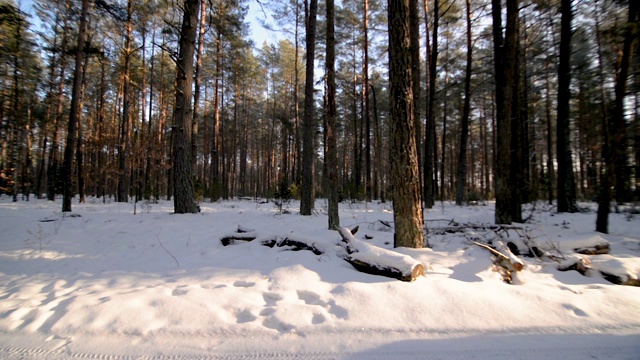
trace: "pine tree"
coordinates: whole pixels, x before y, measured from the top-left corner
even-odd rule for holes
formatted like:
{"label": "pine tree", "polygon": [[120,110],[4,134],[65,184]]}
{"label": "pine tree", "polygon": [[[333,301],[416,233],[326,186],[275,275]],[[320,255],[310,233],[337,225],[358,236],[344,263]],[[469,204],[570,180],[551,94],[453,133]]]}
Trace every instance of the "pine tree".
{"label": "pine tree", "polygon": [[191,149],[192,124],[193,118],[192,95],[193,73],[193,65],[196,35],[198,27],[198,11],[201,0],[184,0],[184,12],[179,44],[180,47],[176,71],[176,104],[174,112],[174,125],[172,129],[174,137],[173,151],[174,169],[174,213],[196,213],[198,209],[194,197],[193,172]]}
{"label": "pine tree", "polygon": [[410,41],[411,36],[410,15],[410,0],[388,0],[389,57],[390,93],[391,101],[390,160],[391,168],[391,184],[395,226],[394,241],[394,247],[405,247],[420,248],[424,246],[423,235],[423,219],[420,192],[420,182],[415,131],[412,82],[411,46]]}

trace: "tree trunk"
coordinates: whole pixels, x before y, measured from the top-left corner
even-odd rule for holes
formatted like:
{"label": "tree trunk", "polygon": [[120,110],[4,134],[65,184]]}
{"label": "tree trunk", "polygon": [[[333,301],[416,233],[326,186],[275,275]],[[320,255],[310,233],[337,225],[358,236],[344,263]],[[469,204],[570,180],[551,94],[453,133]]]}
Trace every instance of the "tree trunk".
{"label": "tree trunk", "polygon": [[511,221],[522,223],[522,190],[524,186],[525,171],[523,170],[524,158],[522,134],[523,134],[521,118],[520,92],[520,80],[521,76],[520,67],[520,29],[519,0],[507,2],[507,24],[505,38],[505,57],[507,62],[505,68],[507,85],[511,101],[510,108],[505,111],[506,115],[510,110],[511,128],[510,141],[511,145],[510,152],[510,159],[509,190],[511,193],[510,198],[509,209]]}
{"label": "tree trunk", "polygon": [[463,112],[460,127],[460,145],[458,163],[458,168],[456,194],[456,205],[461,206],[464,200],[466,178],[467,152],[469,125],[470,101],[471,89],[470,91],[471,82],[472,60],[472,37],[470,0],[466,0],[466,14],[467,36],[467,59],[465,77],[464,92],[465,100],[464,98]]}
{"label": "tree trunk", "polygon": [[390,145],[391,184],[395,223],[394,246],[420,248],[424,246],[423,235],[423,219],[420,195],[420,182],[415,135],[415,122],[413,117],[414,111],[413,104],[411,51],[410,0],[388,0],[389,55],[390,95],[391,100]]}
{"label": "tree trunk", "polygon": [[[77,179],[77,186],[79,197],[79,203],[85,203],[85,180],[84,157],[84,142],[82,124],[82,116],[78,116],[76,153]],[[82,114],[84,103],[84,98],[86,82],[86,72],[89,57],[85,56],[82,67],[80,99],[78,112]]]}
{"label": "tree trunk", "polygon": [[65,4],[67,11],[63,24],[61,45],[60,52],[60,77],[57,96],[56,109],[54,117],[53,131],[48,158],[47,179],[47,199],[51,201],[55,201],[55,196],[58,189],[59,155],[58,156],[59,140],[59,128],[62,122],[64,98],[65,81],[67,62],[67,56],[64,55],[68,49],[69,18],[71,17],[71,2],[67,0]]}
{"label": "tree trunk", "polygon": [[363,45],[364,53],[363,76],[364,80],[363,89],[364,106],[365,128],[366,126],[365,135],[365,163],[366,201],[371,201],[373,188],[372,183],[371,144],[371,128],[370,111],[369,88],[369,45],[368,34],[369,0],[364,0],[363,27],[363,31],[364,41]]}
{"label": "tree trunk", "polygon": [[628,22],[625,31],[623,46],[621,56],[619,60],[619,71],[616,78],[614,108],[612,116],[612,123],[614,131],[611,135],[612,146],[611,159],[615,168],[615,197],[617,203],[622,203],[630,201],[629,193],[630,173],[628,169],[628,147],[627,128],[625,118],[624,99],[626,95],[627,84],[627,78],[629,74],[630,62],[634,44],[637,43],[638,13],[639,2],[630,0],[628,10]]}
{"label": "tree trunk", "polygon": [[506,93],[507,88],[504,68],[505,64],[504,53],[504,39],[502,33],[502,6],[500,0],[492,0],[493,34],[494,50],[495,92],[497,128],[494,181],[496,202],[495,222],[498,224],[510,224],[511,220],[509,208],[510,198],[510,192],[508,186],[510,170],[510,133],[511,129],[510,122],[510,118],[505,114],[507,94]]}
{"label": "tree trunk", "polygon": [[570,75],[571,37],[572,33],[571,26],[573,15],[571,5],[572,0],[561,0],[561,29],[560,50],[558,72],[558,93],[557,116],[557,158],[558,164],[557,179],[558,183],[557,187],[558,191],[557,196],[557,208],[558,212],[576,212],[575,185],[573,171],[573,164],[570,143]]}
{"label": "tree trunk", "polygon": [[[192,160],[194,168],[197,166],[197,149],[196,138],[198,130],[198,126],[200,119],[200,100],[202,76],[202,70],[204,47],[204,39],[206,24],[206,12],[207,0],[200,0],[200,19],[197,43],[198,45],[196,55],[196,61],[194,79],[195,77],[194,92],[192,138]],[[195,172],[199,175],[201,172]]]}
{"label": "tree trunk", "polygon": [[129,135],[131,104],[131,83],[130,79],[132,51],[131,46],[133,34],[133,26],[132,22],[133,12],[133,0],[128,0],[127,7],[127,14],[126,33],[124,53],[123,80],[123,96],[122,119],[120,139],[118,153],[118,202],[128,202],[129,188],[129,170],[127,164],[130,143]]}
{"label": "tree trunk", "polygon": [[196,40],[198,11],[200,0],[184,0],[184,13],[179,43],[180,47],[176,72],[176,101],[174,119],[174,126],[172,131],[174,139],[173,149],[174,173],[174,213],[197,213],[197,207],[194,200],[193,173],[191,150],[191,136],[193,116],[192,97],[193,71],[193,64]]}
{"label": "tree trunk", "polygon": [[67,133],[67,140],[64,153],[64,159],[62,171],[63,191],[63,197],[62,212],[71,212],[71,201],[73,197],[72,165],[79,120],[81,115],[80,110],[82,79],[82,70],[87,23],[88,9],[89,5],[87,0],[82,0],[82,9],[78,34],[75,58],[75,66],[73,82],[71,105]]}
{"label": "tree trunk", "polygon": [[[616,167],[619,163],[617,157],[626,154],[626,149],[618,149],[624,137],[624,99],[626,91],[626,84],[633,40],[636,35],[638,16],[638,5],[637,1],[629,1],[628,22],[625,33],[623,48],[620,61],[620,70],[616,79],[615,90],[614,111],[611,121],[617,125],[622,124],[622,129],[615,126],[610,127],[606,116],[603,116],[603,135],[604,139],[602,151],[603,161],[606,167],[602,172],[601,181],[598,199],[598,209],[596,223],[596,231],[604,233],[608,233],[608,218],[610,210],[611,195],[610,190],[612,175],[615,173],[617,181],[618,172]],[[598,49],[600,67],[602,63],[600,45]],[[616,182],[616,200],[620,201]],[[613,134],[608,133],[611,128],[615,129]],[[603,93],[603,82],[601,83]],[[598,46],[600,40],[598,36]]]}
{"label": "tree trunk", "polygon": [[[432,39],[431,47],[427,46],[429,62],[429,78],[427,114],[425,129],[424,156],[424,175],[423,179],[424,183],[424,199],[425,207],[429,209],[433,207],[434,203],[434,179],[436,135],[435,132],[435,105],[436,87],[435,89],[437,75],[438,43],[439,9],[439,2],[434,0]],[[427,0],[424,0],[425,18],[427,13]]]}
{"label": "tree trunk", "polygon": [[418,167],[418,173],[419,177],[418,182],[421,196],[423,193],[422,185],[424,185],[422,181],[421,160],[420,143],[421,145],[421,128],[420,109],[421,89],[420,82],[421,78],[420,63],[420,30],[419,19],[418,0],[410,0],[409,7],[410,5],[410,41],[412,89],[414,101],[413,102],[413,117],[415,124],[415,132],[414,130],[416,144]]}
{"label": "tree trunk", "polygon": [[311,215],[314,205],[314,160],[315,156],[314,141],[314,68],[315,52],[316,30],[317,6],[317,0],[310,0],[307,19],[306,44],[307,57],[306,58],[306,68],[304,114],[303,135],[303,147],[301,199],[300,211],[301,215]]}
{"label": "tree trunk", "polygon": [[336,102],[335,65],[335,47],[334,0],[327,0],[326,5],[326,20],[327,32],[326,55],[327,81],[327,109],[326,160],[328,192],[328,228],[332,230],[339,230],[340,224],[338,209],[338,192],[339,186],[337,174],[337,151],[336,128],[336,119],[337,115]]}

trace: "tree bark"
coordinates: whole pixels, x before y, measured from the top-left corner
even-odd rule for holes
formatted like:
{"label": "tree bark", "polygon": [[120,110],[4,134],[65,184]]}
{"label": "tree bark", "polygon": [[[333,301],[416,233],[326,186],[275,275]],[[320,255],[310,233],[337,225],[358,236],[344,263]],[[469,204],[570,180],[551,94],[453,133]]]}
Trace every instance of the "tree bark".
{"label": "tree bark", "polygon": [[120,139],[118,151],[118,189],[117,198],[118,202],[128,202],[129,188],[129,172],[127,164],[130,143],[129,135],[131,104],[131,83],[130,79],[132,51],[131,46],[133,34],[132,20],[133,14],[133,0],[128,0],[127,7],[127,14],[126,33],[124,53],[123,82],[123,96],[122,119]]}
{"label": "tree bark", "polygon": [[310,0],[307,19],[306,44],[307,55],[306,60],[305,96],[304,109],[303,140],[303,147],[301,199],[300,211],[301,215],[311,215],[314,205],[314,160],[315,156],[314,141],[314,68],[315,52],[316,30],[317,6],[317,0]]}
{"label": "tree bark", "polygon": [[366,201],[371,201],[372,197],[372,189],[374,188],[372,183],[371,144],[371,127],[370,110],[369,87],[369,42],[368,38],[369,4],[369,0],[364,0],[363,27],[363,48],[364,52],[363,67],[363,89],[362,89],[364,101],[364,114],[366,127],[365,134],[365,163]]}
{"label": "tree bark", "polygon": [[64,159],[62,171],[63,191],[63,195],[62,212],[72,212],[71,201],[73,197],[73,189],[72,168],[73,156],[77,134],[77,130],[80,117],[80,107],[82,80],[82,70],[87,23],[88,9],[89,5],[87,0],[83,0],[80,22],[78,33],[76,54],[75,55],[75,68],[74,73],[71,104],[67,134],[67,140],[64,153]]}
{"label": "tree bark", "polygon": [[412,83],[411,49],[410,40],[411,36],[410,17],[410,0],[388,0],[389,57],[390,91],[391,104],[390,145],[391,183],[395,225],[394,246],[420,248],[424,246],[423,235],[423,218],[420,194],[419,175],[415,130]]}
{"label": "tree bark", "polygon": [[558,72],[558,93],[557,116],[557,159],[558,163],[557,178],[557,208],[558,212],[575,212],[577,209],[575,203],[575,187],[573,171],[573,164],[570,143],[570,82],[571,78],[570,74],[571,38],[572,32],[571,28],[573,14],[571,0],[561,0],[561,29],[560,50]]}
{"label": "tree bark", "polygon": [[191,151],[191,144],[193,113],[192,101],[193,65],[197,28],[198,10],[201,0],[185,0],[182,26],[180,36],[180,48],[178,58],[176,78],[176,101],[173,132],[174,140],[173,148],[174,172],[174,213],[197,213],[197,208],[194,198],[194,191],[192,175],[193,169]]}
{"label": "tree bark", "polygon": [[502,6],[500,0],[492,0],[493,33],[494,51],[495,91],[497,133],[496,140],[495,169],[494,180],[496,203],[495,222],[498,224],[510,224],[511,220],[509,208],[510,196],[510,192],[508,186],[510,171],[509,163],[510,161],[510,118],[505,114],[507,94],[506,93],[507,87],[504,68],[505,64],[504,53],[504,40],[502,32]]}
{"label": "tree bark", "polygon": [[471,86],[472,56],[472,37],[470,0],[466,0],[466,14],[467,36],[467,52],[464,91],[464,99],[463,112],[460,127],[460,145],[458,161],[458,168],[456,194],[456,205],[461,206],[464,200],[467,168],[467,150],[468,142],[469,122]]}
{"label": "tree bark", "polygon": [[611,156],[615,169],[615,197],[617,203],[622,203],[630,201],[629,195],[630,173],[628,169],[628,144],[627,129],[624,112],[624,100],[626,95],[627,85],[627,81],[634,44],[637,43],[638,13],[638,1],[629,0],[628,13],[628,21],[626,26],[622,51],[619,61],[619,70],[616,80],[615,89],[614,110],[612,116],[613,127]]}
{"label": "tree bark", "polygon": [[326,0],[326,7],[327,40],[326,49],[327,87],[327,124],[326,147],[327,149],[326,160],[328,191],[328,228],[332,230],[338,230],[340,226],[340,222],[338,210],[338,192],[339,186],[337,174],[337,151],[336,128],[336,119],[337,115],[336,102],[335,65],[335,26],[334,21],[335,15],[334,0]]}
{"label": "tree bark", "polygon": [[[429,77],[427,113],[425,129],[424,156],[424,174],[423,178],[424,184],[424,199],[425,207],[429,209],[433,207],[434,203],[434,191],[435,187],[434,183],[435,155],[436,139],[435,128],[435,106],[436,88],[438,48],[439,6],[439,1],[433,1],[433,17],[432,42],[430,48],[427,44],[429,63]],[[427,13],[427,0],[424,0],[425,18]]]}
{"label": "tree bark", "polygon": [[[614,174],[616,175],[616,200],[621,201],[618,197],[617,179],[618,173],[617,167],[619,164],[618,156],[625,156],[627,150],[618,148],[623,146],[624,132],[624,99],[626,91],[626,84],[633,40],[635,38],[638,25],[638,5],[637,1],[629,1],[628,20],[620,62],[620,70],[616,79],[615,89],[614,112],[611,120],[616,126],[610,126],[605,115],[603,118],[603,138],[602,156],[605,164],[605,168],[602,173],[598,199],[598,209],[596,223],[596,231],[604,233],[608,233],[608,218],[610,210],[611,193],[610,192],[611,181]],[[609,129],[616,131],[612,134],[609,133]],[[606,107],[602,110],[606,111]],[[600,58],[600,65],[602,61]]]}

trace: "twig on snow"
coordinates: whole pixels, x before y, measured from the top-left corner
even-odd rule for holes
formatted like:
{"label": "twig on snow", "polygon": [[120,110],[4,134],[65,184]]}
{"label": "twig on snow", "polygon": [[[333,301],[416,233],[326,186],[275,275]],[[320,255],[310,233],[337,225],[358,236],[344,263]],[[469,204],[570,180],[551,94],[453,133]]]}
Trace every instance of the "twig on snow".
{"label": "twig on snow", "polygon": [[160,233],[156,234],[156,239],[157,237],[158,242],[164,251],[172,257],[175,261],[178,267],[180,266],[178,261],[176,257],[170,252],[166,249],[159,238],[159,234]]}

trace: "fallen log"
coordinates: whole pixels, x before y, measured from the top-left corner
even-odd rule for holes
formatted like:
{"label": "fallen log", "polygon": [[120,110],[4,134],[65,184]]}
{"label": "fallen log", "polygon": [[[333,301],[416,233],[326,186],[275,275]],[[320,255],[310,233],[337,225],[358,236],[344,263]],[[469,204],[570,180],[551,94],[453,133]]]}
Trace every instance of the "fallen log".
{"label": "fallen log", "polygon": [[608,243],[605,243],[601,244],[597,244],[593,246],[576,248],[573,250],[577,253],[585,255],[594,255],[609,254],[610,250],[610,247]]}
{"label": "fallen log", "polygon": [[313,243],[310,244],[304,241],[295,239],[285,238],[283,239],[270,239],[262,241],[262,245],[272,248],[275,247],[286,247],[292,251],[296,251],[307,250],[312,252],[316,255],[321,255],[325,252],[316,247]]}
{"label": "fallen log", "polygon": [[340,228],[339,232],[342,238],[340,244],[347,254],[343,254],[343,259],[348,262],[357,270],[365,273],[393,278],[403,281],[413,281],[418,277],[425,274],[424,266],[422,263],[407,255],[400,254],[396,252],[378,247],[355,238],[350,230],[346,228]]}
{"label": "fallen log", "polygon": [[220,240],[223,246],[234,245],[237,241],[247,242],[255,240],[258,236],[253,232],[244,232],[242,233],[238,233],[227,235],[221,238]]}
{"label": "fallen log", "polygon": [[615,267],[608,266],[607,262],[612,260],[605,260],[597,259],[592,262],[590,258],[577,256],[575,256],[560,263],[557,268],[560,271],[569,271],[574,270],[585,276],[593,276],[594,274],[602,276],[606,280],[614,284],[621,285],[640,287],[640,280],[635,276],[623,270],[616,271]]}

